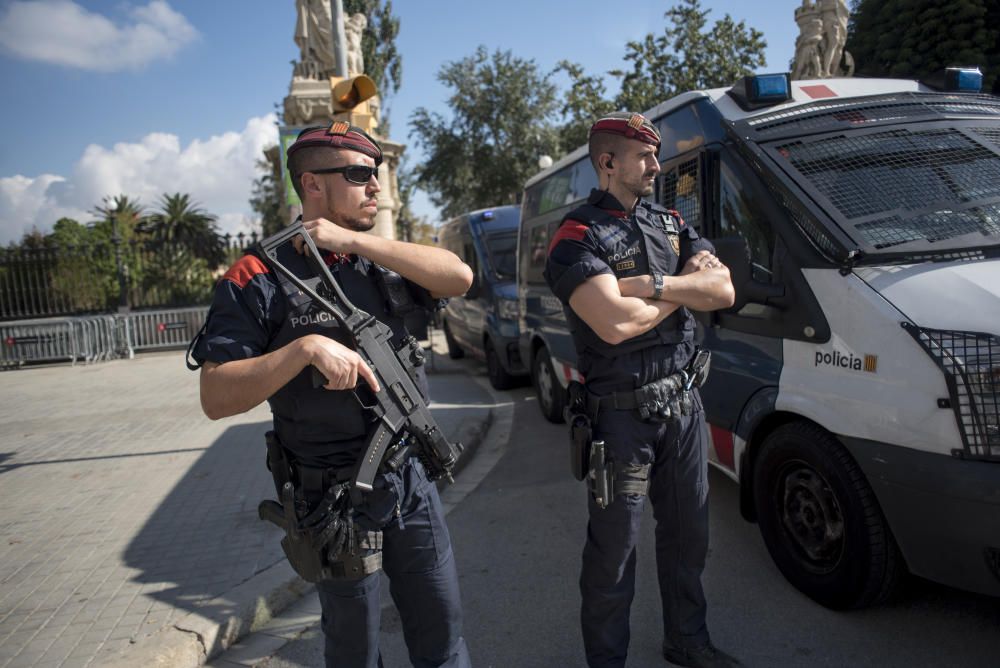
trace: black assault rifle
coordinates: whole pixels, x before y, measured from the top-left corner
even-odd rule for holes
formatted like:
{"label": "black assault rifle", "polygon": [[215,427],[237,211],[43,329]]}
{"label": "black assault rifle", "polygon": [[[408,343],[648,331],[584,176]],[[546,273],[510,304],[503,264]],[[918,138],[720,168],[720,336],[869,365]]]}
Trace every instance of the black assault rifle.
{"label": "black assault rifle", "polygon": [[[377,423],[351,481],[352,497],[372,490],[375,478],[384,459],[391,468],[397,468],[414,448],[432,481],[443,477],[453,482],[451,471],[463,449],[462,443],[451,444],[444,436],[423,400],[414,380],[415,368],[423,362],[423,351],[414,336],[408,336],[397,351],[391,344],[392,330],[369,314],[357,308],[349,301],[321,258],[320,252],[300,221],[261,242],[259,247],[267,262],[310,298],[322,309],[332,315],[351,338],[352,346],[374,373],[380,388],[379,393],[372,392],[376,402],[369,406],[354,392],[363,408],[367,409]],[[300,235],[308,252],[306,260],[320,280],[315,291],[278,260],[278,248]],[[395,442],[394,437],[404,432],[409,435],[408,443],[398,443],[387,458],[387,449]],[[326,384],[327,379],[313,366],[314,384]]]}

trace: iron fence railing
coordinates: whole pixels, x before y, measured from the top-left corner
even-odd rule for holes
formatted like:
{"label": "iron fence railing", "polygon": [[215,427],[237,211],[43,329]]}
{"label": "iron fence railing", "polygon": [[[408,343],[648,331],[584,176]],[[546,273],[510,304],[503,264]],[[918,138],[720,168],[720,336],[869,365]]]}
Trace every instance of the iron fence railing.
{"label": "iron fence railing", "polygon": [[59,246],[44,242],[30,246],[0,247],[0,320],[31,319],[133,309],[171,308],[208,304],[213,285],[222,272],[258,239],[256,234],[241,234],[220,236],[220,246],[209,252],[185,244],[146,240],[113,241],[74,246]]}

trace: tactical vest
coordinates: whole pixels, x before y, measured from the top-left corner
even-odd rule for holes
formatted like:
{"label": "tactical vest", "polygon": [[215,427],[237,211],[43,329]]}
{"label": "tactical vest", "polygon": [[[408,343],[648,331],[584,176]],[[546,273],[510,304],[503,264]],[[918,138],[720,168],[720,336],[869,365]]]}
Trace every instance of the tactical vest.
{"label": "tactical vest", "polygon": [[[591,203],[584,204],[566,215],[562,222],[572,220],[588,226],[598,242],[598,253],[609,265],[617,278],[655,273],[672,277],[679,269],[679,254],[673,247],[671,239],[679,239],[679,231],[672,217],[658,207],[640,201],[630,222],[622,219]],[[607,359],[617,358],[651,346],[673,345],[692,340],[695,320],[688,310],[683,306],[645,333],[616,345],[608,343],[599,337],[568,305],[564,305],[564,311],[571,328],[578,356],[594,355]],[[645,253],[634,255],[627,263],[607,261],[615,255],[614,244],[629,236],[633,224],[638,228]]]}
{"label": "tactical vest", "polygon": [[[313,386],[312,366],[308,365],[297,375],[268,399],[273,414],[275,431],[282,445],[291,451],[302,464],[313,466],[344,466],[353,464],[364,442],[369,426],[366,413],[351,390],[334,391]],[[382,269],[364,258],[357,257],[349,262],[346,257],[333,261],[329,269],[348,299],[357,307],[389,326],[393,332],[392,344],[398,345],[406,333],[402,317],[391,313],[384,291]],[[272,270],[286,303],[286,314],[280,328],[266,348],[266,352],[277,350],[308,334],[323,334],[351,348],[350,338],[333,316],[322,309],[278,271]],[[279,260],[308,285],[326,298],[333,298],[316,289],[321,280],[313,275],[304,258],[294,251],[289,243],[279,249]]]}

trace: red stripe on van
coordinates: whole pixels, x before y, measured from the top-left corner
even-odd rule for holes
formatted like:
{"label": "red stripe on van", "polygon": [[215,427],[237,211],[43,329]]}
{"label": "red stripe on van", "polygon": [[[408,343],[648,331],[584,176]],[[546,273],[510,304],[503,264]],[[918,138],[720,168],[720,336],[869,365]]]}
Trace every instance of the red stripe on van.
{"label": "red stripe on van", "polygon": [[734,442],[732,433],[713,425],[709,425],[712,439],[716,454],[721,464],[731,470],[735,470],[734,461]]}

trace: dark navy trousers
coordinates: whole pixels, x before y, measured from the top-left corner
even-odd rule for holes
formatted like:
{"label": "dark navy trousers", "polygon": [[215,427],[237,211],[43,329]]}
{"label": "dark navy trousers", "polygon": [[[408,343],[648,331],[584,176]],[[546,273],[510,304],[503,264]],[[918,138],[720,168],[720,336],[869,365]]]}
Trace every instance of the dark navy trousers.
{"label": "dark navy trousers", "polygon": [[[462,617],[458,579],[450,539],[436,486],[428,481],[418,461],[410,460],[401,473],[380,475],[374,492],[370,493],[360,511],[359,523],[383,530],[383,568],[390,581],[390,594],[399,612],[411,663],[417,668],[443,667],[465,668],[472,665],[462,633]],[[379,650],[381,573],[375,573],[359,580],[336,580],[317,583],[322,610],[321,626],[325,635],[325,659],[327,668],[375,668],[382,665]]]}
{"label": "dark navy trousers", "polygon": [[[708,432],[699,396],[695,414],[667,423],[645,423],[632,411],[609,410],[599,413],[593,439],[605,441],[606,450],[615,461],[638,465],[652,464],[648,497],[653,505],[658,579],[663,609],[664,637],[674,645],[692,648],[706,645],[710,641],[706,623],[706,603],[701,582],[708,547],[707,460]],[[591,668],[624,667],[630,636],[629,613],[635,590],[636,549],[645,498],[637,495],[616,495],[609,507],[602,509],[589,497],[589,521],[580,584],[582,595],[582,629],[587,662]]]}

